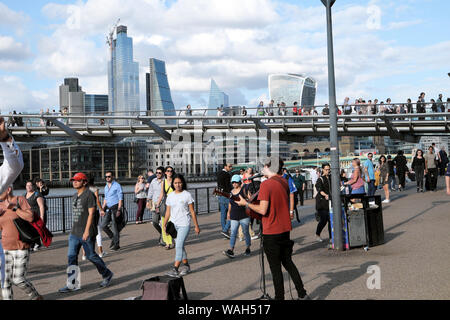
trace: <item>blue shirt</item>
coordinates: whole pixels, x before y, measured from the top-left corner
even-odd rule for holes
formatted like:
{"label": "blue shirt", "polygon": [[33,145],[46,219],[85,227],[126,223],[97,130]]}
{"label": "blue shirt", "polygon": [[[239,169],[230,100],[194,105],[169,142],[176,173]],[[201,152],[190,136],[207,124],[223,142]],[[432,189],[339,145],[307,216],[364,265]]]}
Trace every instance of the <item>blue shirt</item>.
{"label": "blue shirt", "polygon": [[284,174],[283,177],[284,178],[286,179],[288,177],[288,181],[289,189],[291,194],[296,192],[298,191],[295,185],[294,181],[290,175],[288,176],[288,174]]}
{"label": "blue shirt", "polygon": [[369,179],[371,180],[375,180],[374,167],[372,161],[368,160],[366,160],[365,164],[364,162],[364,167],[367,168],[368,173],[369,175]]}
{"label": "blue shirt", "polygon": [[117,182],[113,181],[111,185],[111,188],[108,187],[108,184],[106,184],[104,191],[106,202],[107,207],[111,207],[119,203],[119,199],[123,201],[123,193],[121,185]]}

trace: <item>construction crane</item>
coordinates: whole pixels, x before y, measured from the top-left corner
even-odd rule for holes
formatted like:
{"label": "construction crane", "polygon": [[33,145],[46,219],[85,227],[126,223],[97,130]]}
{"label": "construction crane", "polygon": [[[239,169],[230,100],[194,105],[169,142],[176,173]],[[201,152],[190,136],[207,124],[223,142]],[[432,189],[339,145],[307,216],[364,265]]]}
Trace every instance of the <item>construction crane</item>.
{"label": "construction crane", "polygon": [[111,89],[111,102],[109,107],[109,111],[113,112],[115,111],[115,107],[114,86],[114,62],[113,58],[114,44],[113,36],[117,27],[120,22],[120,18],[119,18],[111,30],[108,36],[107,37],[107,44],[108,44],[110,48],[110,52],[111,66],[110,65],[111,71],[111,77],[110,81]]}

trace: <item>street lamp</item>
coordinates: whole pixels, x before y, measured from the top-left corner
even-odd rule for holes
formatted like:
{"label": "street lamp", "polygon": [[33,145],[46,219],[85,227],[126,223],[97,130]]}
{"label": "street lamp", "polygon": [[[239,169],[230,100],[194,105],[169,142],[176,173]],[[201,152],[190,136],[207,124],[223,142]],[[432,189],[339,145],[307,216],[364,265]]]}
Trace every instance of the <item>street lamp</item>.
{"label": "street lamp", "polygon": [[334,245],[336,250],[343,251],[342,230],[342,209],[340,191],[340,177],[339,148],[338,139],[337,118],[336,95],[334,65],[333,40],[332,29],[332,21],[331,8],[336,0],[321,0],[326,7],[328,54],[328,72],[329,94],[330,124],[330,136],[331,180],[333,217],[334,235]]}

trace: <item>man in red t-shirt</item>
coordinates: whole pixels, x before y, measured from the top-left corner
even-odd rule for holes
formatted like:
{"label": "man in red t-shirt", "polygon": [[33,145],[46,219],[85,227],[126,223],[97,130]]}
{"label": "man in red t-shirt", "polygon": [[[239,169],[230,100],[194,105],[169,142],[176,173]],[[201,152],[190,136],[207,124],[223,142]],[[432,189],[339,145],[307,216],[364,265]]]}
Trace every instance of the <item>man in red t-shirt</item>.
{"label": "man in red t-shirt", "polygon": [[292,255],[294,242],[290,238],[290,232],[292,229],[291,221],[294,216],[289,210],[289,189],[287,180],[281,177],[284,162],[278,156],[273,156],[266,161],[262,172],[268,179],[261,184],[258,199],[260,204],[250,204],[243,198],[236,204],[249,208],[262,216],[262,230],[264,251],[266,254],[270,267],[274,284],[276,300],[284,300],[284,281],[281,266],[283,265],[288,272],[294,283],[300,300],[310,299],[305,290],[298,270],[292,260]]}

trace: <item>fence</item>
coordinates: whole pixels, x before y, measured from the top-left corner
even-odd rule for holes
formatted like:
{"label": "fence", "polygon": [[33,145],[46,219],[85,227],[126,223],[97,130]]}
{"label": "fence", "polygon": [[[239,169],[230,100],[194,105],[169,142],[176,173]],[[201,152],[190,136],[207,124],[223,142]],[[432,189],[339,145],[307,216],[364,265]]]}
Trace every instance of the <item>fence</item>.
{"label": "fence", "polygon": [[[73,200],[72,196],[62,196],[58,197],[47,197],[46,202],[48,207],[47,216],[47,226],[50,231],[54,233],[65,233],[71,230],[72,226],[72,210]],[[218,198],[212,195],[214,187],[209,187],[205,188],[197,188],[187,190],[191,193],[195,201],[194,206],[196,214],[206,214],[219,212]],[[136,219],[137,205],[134,201],[134,193],[130,192],[131,193],[124,193],[124,206],[127,210],[129,223],[135,223]],[[306,199],[312,199],[312,194],[311,181],[307,181],[307,186],[304,194]],[[151,218],[151,214],[149,210],[145,208],[144,217],[144,221],[149,221]],[[101,193],[100,198],[104,197]]]}

